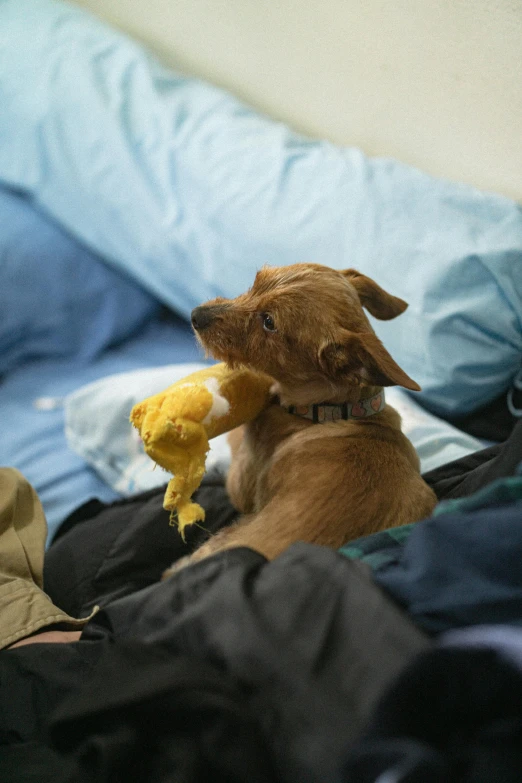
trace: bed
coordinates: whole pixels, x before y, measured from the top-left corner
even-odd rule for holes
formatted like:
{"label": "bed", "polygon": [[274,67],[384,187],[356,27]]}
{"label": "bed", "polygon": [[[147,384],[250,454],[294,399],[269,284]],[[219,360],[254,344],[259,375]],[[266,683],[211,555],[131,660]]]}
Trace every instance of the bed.
{"label": "bed", "polygon": [[[127,420],[132,405],[205,363],[188,324],[191,308],[214,296],[234,296],[249,287],[260,265],[316,261],[338,268],[355,267],[410,304],[397,322],[371,322],[391,353],[422,387],[420,395],[389,391],[427,473],[503,440],[520,417],[522,334],[522,230],[519,125],[522,118],[517,78],[522,18],[509,2],[458,9],[448,2],[430,2],[410,15],[405,2],[392,10],[374,1],[361,12],[354,3],[331,1],[319,10],[284,2],[269,10],[234,2],[219,11],[210,3],[150,4],[84,2],[76,5],[46,0],[1,0],[0,5],[0,409],[3,413],[0,464],[16,467],[33,483],[45,507],[51,542],[74,511],[94,500],[107,504],[161,487],[166,477],[149,462]],[[486,36],[502,90],[485,82],[476,51]],[[216,440],[209,465],[224,473],[229,457],[225,441]],[[501,412],[506,427],[458,428],[459,422],[496,421],[491,411]],[[345,553],[354,558],[371,557],[372,546]],[[396,20],[385,40],[377,21]],[[83,5],[109,18],[110,24],[78,6]],[[238,60],[245,57],[245,71],[237,73]],[[427,40],[431,46],[419,74]],[[273,40],[264,36],[276,24]]]}

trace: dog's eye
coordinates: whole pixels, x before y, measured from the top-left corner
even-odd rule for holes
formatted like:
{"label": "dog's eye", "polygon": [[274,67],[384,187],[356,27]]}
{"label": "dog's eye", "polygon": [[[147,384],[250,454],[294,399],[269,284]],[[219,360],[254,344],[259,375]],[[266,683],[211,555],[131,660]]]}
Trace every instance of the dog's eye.
{"label": "dog's eye", "polygon": [[267,313],[262,313],[261,316],[264,330],[270,332],[276,332],[276,327],[273,318]]}

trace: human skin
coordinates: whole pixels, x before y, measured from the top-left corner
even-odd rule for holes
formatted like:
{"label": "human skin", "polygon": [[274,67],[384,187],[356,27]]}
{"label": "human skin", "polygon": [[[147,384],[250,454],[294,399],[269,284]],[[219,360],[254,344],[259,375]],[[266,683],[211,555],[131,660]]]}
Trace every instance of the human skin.
{"label": "human skin", "polygon": [[20,640],[10,646],[6,649],[12,649],[30,644],[43,643],[66,643],[78,641],[81,635],[81,631],[44,631],[40,633]]}

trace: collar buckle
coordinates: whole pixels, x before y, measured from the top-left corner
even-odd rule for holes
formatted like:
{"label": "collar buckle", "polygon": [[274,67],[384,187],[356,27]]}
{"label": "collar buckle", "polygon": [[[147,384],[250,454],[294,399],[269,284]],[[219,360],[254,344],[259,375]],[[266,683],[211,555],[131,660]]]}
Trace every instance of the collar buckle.
{"label": "collar buckle", "polygon": [[367,418],[381,412],[384,408],[386,404],[384,390],[382,387],[376,394],[369,398],[353,403],[331,404],[333,403],[319,403],[306,406],[290,406],[286,408],[289,413],[296,415],[309,420],[315,423],[322,423],[333,422],[341,420],[354,420]]}

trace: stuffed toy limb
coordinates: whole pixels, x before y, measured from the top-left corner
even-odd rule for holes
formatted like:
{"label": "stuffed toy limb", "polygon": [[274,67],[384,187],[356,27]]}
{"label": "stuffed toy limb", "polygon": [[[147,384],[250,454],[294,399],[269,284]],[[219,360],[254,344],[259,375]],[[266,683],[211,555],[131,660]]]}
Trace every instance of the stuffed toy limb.
{"label": "stuffed toy limb", "polygon": [[255,418],[269,404],[272,379],[265,375],[253,372],[245,368],[230,369],[226,364],[218,364],[187,376],[160,393],[153,396],[134,406],[131,413],[130,420],[140,433],[147,454],[160,466],[173,474],[166,491],[163,508],[171,511],[171,522],[176,518],[182,538],[186,526],[205,519],[205,513],[200,505],[191,501],[192,495],[199,486],[205,471],[205,461],[209,446],[209,440]]}

